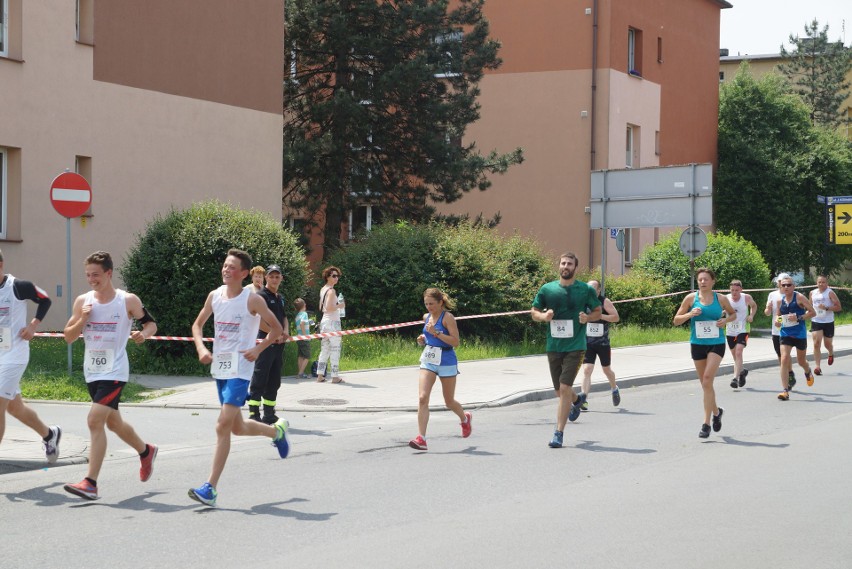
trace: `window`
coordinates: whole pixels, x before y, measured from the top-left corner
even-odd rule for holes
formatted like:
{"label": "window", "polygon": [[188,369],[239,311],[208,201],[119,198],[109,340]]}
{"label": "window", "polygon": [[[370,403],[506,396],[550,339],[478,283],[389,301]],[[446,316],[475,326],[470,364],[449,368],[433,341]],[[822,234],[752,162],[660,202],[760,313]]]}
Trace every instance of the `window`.
{"label": "window", "polygon": [[7,189],[7,153],[5,149],[0,146],[0,195],[0,222],[0,238],[6,239],[6,219],[7,209],[6,205]]}
{"label": "window", "polygon": [[94,15],[93,4],[94,0],[77,0],[76,7],[76,33],[75,38],[77,42],[89,45],[94,45]]}
{"label": "window", "polygon": [[633,160],[634,142],[634,129],[632,125],[627,125],[626,132],[626,168],[633,168],[634,166]]}
{"label": "window", "polygon": [[628,73],[638,77],[642,77],[642,31],[634,28],[628,28]]}
{"label": "window", "polygon": [[725,78],[725,73],[724,71],[720,71],[719,74],[719,83],[724,82]]}
{"label": "window", "polygon": [[656,156],[660,156],[661,152],[660,143],[660,131],[655,131],[655,154]]}
{"label": "window", "polygon": [[0,0],[0,56],[6,57],[8,54],[8,0]]}
{"label": "window", "polygon": [[349,216],[349,239],[352,239],[355,234],[362,230],[369,232],[374,224],[381,223],[383,216],[379,207],[370,205],[359,206],[354,210],[350,211]]}
{"label": "window", "polygon": [[662,64],[663,60],[662,52],[663,48],[663,41],[661,37],[657,37],[657,62]]}
{"label": "window", "polygon": [[437,61],[436,66],[438,70],[434,77],[441,78],[458,77],[461,73],[463,31],[457,30],[437,36],[434,41],[437,48]]}
{"label": "window", "polygon": [[[81,156],[75,156],[75,172],[81,175],[88,181],[91,186],[92,182],[92,161],[91,157]],[[82,217],[93,217],[92,206],[91,203],[86,212],[82,214]]]}

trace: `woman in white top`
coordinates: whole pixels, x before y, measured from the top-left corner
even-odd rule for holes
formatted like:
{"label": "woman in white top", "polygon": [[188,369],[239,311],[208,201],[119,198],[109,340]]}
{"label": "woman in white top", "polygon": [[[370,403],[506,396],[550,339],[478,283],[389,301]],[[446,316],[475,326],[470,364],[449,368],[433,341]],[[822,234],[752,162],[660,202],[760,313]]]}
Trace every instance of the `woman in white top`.
{"label": "woman in white top", "polygon": [[[326,283],[320,291],[320,302],[319,307],[323,314],[319,327],[321,333],[341,331],[341,319],[339,308],[343,308],[346,304],[338,301],[338,296],[335,287],[343,273],[338,267],[329,266],[322,271],[322,277]],[[338,336],[322,338],[320,354],[318,358],[317,382],[325,382],[328,368],[330,368],[333,383],[344,383],[343,378],[339,374],[339,363],[342,347],[342,338]]]}
{"label": "woman in white top", "polygon": [[810,291],[810,300],[817,315],[811,320],[811,330],[814,347],[814,374],[823,375],[820,367],[821,357],[821,347],[824,340],[828,355],[828,365],[832,365],[834,360],[833,351],[834,321],[836,312],[841,311],[841,304],[837,295],[828,285],[827,277],[820,274],[817,278],[817,288]]}
{"label": "woman in white top", "polygon": [[266,271],[264,267],[259,265],[252,268],[249,274],[252,282],[244,287],[254,293],[259,293],[263,290]]}

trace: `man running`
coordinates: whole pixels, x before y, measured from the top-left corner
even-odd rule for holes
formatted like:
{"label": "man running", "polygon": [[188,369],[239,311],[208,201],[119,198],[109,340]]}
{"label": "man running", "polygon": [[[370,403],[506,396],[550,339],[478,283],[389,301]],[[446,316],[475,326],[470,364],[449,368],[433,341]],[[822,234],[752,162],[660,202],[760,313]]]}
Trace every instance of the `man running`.
{"label": "man running", "polygon": [[747,344],[749,327],[752,322],[757,310],[757,306],[751,295],[742,292],[743,287],[741,281],[735,279],[730,282],[730,293],[725,296],[736,313],[736,319],[726,325],[726,340],[734,358],[734,377],[729,385],[734,389],[745,385],[748,372],[743,366],[743,352]]}
{"label": "man running", "polygon": [[783,390],[778,396],[778,400],[788,401],[791,387],[789,383],[789,372],[792,366],[791,359],[792,348],[796,349],[797,360],[804,373],[808,386],[813,386],[814,378],[806,358],[807,344],[807,333],[805,325],[805,321],[816,314],[809,300],[803,295],[795,291],[792,278],[788,276],[778,281],[782,291],[777,313],[773,314],[780,327],[781,369],[781,381]]}
{"label": "man running", "polygon": [[[278,338],[284,334],[282,327],[261,297],[242,286],[252,264],[251,255],[239,249],[230,249],[221,269],[223,285],[210,292],[192,327],[193,338],[200,363],[211,366],[211,374],[216,380],[221,409],[216,426],[217,441],[210,476],[204,484],[188,491],[189,497],[208,506],[215,506],[218,494],[216,489],[230,452],[231,434],[239,436],[265,436],[272,439],[281,458],[286,458],[290,452],[286,432],[289,424],[283,418],[273,425],[243,420],[241,409],[246,401],[250,382],[258,356]],[[214,339],[212,355],[203,342],[203,327],[212,314],[214,318]],[[268,334],[260,343],[255,342],[262,321],[268,327]]]}
{"label": "man running", "polygon": [[[583,362],[583,393],[587,397],[591,390],[591,376],[594,369],[596,358],[600,359],[602,370],[610,385],[613,406],[618,406],[621,400],[619,388],[616,383],[615,375],[611,368],[611,348],[609,336],[609,325],[620,321],[619,313],[610,299],[601,294],[600,282],[591,279],[587,284],[594,289],[602,306],[602,312],[599,320],[594,322],[588,321],[586,325],[586,341],[587,345]],[[588,409],[588,401],[584,401],[581,407],[584,411]]]}
{"label": "man running", "polygon": [[[20,387],[20,382],[29,361],[30,353],[29,343],[51,306],[51,301],[46,292],[32,283],[5,273],[2,252],[0,252],[0,443],[4,437],[7,412],[37,433],[42,439],[47,463],[54,464],[58,458],[62,429],[58,426],[48,427],[39,417],[35,411],[23,402]],[[34,302],[37,306],[34,318],[27,324],[27,300]]]}
{"label": "man running", "polygon": [[810,291],[810,299],[816,314],[811,321],[811,333],[814,345],[814,363],[815,367],[813,371],[815,375],[822,375],[821,365],[821,349],[823,340],[828,353],[828,366],[833,365],[834,357],[833,342],[835,313],[841,311],[842,307],[839,299],[835,292],[828,286],[827,276],[821,275],[817,277],[817,288]]}
{"label": "man running", "polygon": [[[777,290],[770,292],[767,298],[764,314],[770,316],[772,341],[780,365],[781,359],[780,336],[780,323],[776,317],[782,296],[781,291],[781,280],[789,277],[789,273],[779,273],[775,279]],[[792,390],[796,383],[794,372],[790,369],[788,375],[788,387]]]}
{"label": "man running", "polygon": [[[124,421],[118,408],[122,390],[129,379],[129,363],[126,351],[128,337],[139,345],[156,333],[157,325],[136,295],[114,287],[112,282],[113,262],[110,253],[99,251],[88,256],[85,261],[86,278],[92,290],[77,297],[74,303],[71,317],[64,330],[66,343],[71,344],[83,333],[85,342],[84,375],[93,402],[87,421],[90,431],[91,443],[87,476],[78,484],[65,484],[64,489],[68,492],[93,501],[98,497],[97,481],[107,449],[106,427],[138,453],[141,461],[140,480],[145,483],[151,477],[158,447],[144,442],[129,423]],[[134,319],[142,325],[142,330],[131,330]]]}
{"label": "man running", "polygon": [[594,289],[582,281],[574,280],[578,264],[578,257],[571,252],[561,255],[559,266],[560,279],[544,284],[537,293],[532,304],[531,316],[534,321],[548,324],[546,331],[546,348],[552,382],[558,399],[556,430],[549,444],[550,448],[559,448],[563,446],[564,428],[568,420],[575,421],[581,413],[581,405],[587,398],[583,392],[578,396],[573,389],[573,384],[583,361],[586,344],[586,322],[600,320],[601,306]]}

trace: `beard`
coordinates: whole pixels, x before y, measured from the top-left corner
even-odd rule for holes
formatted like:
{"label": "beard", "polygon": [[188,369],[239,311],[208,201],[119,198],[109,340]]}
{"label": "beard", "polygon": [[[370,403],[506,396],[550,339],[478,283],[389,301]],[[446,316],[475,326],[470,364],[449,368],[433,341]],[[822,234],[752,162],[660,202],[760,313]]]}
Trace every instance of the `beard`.
{"label": "beard", "polygon": [[575,271],[577,269],[569,269],[565,268],[567,269],[563,269],[560,273],[561,278],[565,280],[569,280],[574,277]]}

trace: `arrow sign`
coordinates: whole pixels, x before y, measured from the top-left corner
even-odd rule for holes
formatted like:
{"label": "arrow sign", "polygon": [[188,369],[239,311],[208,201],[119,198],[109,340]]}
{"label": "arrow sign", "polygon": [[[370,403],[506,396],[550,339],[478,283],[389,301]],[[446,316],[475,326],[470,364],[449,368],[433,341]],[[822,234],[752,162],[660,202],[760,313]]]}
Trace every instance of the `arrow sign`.
{"label": "arrow sign", "polygon": [[844,211],[842,214],[838,216],[838,220],[842,221],[843,224],[847,224],[851,219],[852,221],[852,216],[848,211]]}

